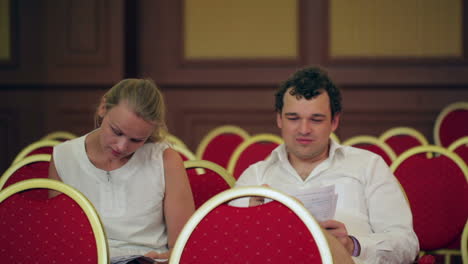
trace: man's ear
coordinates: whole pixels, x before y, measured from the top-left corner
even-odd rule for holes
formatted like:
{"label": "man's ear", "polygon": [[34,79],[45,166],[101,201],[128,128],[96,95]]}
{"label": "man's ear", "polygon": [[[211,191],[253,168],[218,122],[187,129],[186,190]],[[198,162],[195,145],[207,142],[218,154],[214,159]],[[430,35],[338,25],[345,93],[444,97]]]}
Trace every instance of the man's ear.
{"label": "man's ear", "polygon": [[338,128],[340,119],[340,113],[336,113],[332,120],[331,119],[332,125],[332,132],[333,132]]}
{"label": "man's ear", "polygon": [[106,108],[106,101],[105,97],[102,97],[102,98],[99,105],[98,110],[98,114],[100,118],[103,118],[105,115],[107,111]]}
{"label": "man's ear", "polygon": [[278,128],[280,128],[281,130],[282,126],[282,117],[280,112],[277,112],[277,117],[276,119]]}

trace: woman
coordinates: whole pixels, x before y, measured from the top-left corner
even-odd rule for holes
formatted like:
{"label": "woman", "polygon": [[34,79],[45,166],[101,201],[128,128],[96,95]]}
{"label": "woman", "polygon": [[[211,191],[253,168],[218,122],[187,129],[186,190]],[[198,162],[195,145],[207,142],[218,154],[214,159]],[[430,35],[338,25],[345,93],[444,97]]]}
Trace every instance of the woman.
{"label": "woman", "polygon": [[[162,94],[152,81],[143,79],[125,79],[114,86],[104,95],[96,112],[96,129],[81,137],[63,143],[55,147],[49,170],[49,178],[60,180],[78,189],[93,203],[100,215],[108,237],[111,257],[125,255],[145,255],[154,258],[168,258],[177,236],[185,223],[194,211],[194,204],[188,179],[180,156],[163,139],[166,132],[165,117],[165,106]],[[58,193],[50,193],[52,197]]]}

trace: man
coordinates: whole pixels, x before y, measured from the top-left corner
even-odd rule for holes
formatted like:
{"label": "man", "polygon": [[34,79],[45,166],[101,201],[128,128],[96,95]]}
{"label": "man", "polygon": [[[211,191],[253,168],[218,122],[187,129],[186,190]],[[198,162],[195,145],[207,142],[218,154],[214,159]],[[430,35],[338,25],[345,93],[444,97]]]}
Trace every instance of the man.
{"label": "man", "polygon": [[[381,157],[370,152],[348,146],[342,146],[330,139],[330,135],[338,127],[341,110],[341,93],[329,78],[325,72],[318,68],[306,68],[297,72],[280,86],[276,94],[277,125],[280,129],[284,143],[275,149],[267,160],[259,162],[249,167],[237,181],[236,186],[266,185],[292,195],[297,192],[315,188],[333,185],[338,196],[334,218],[319,223],[328,233],[336,238],[357,263],[411,263],[417,256],[419,249],[418,241],[412,227],[412,215],[403,193],[395,177]],[[249,207],[264,202],[259,198],[250,198]],[[241,205],[241,199],[230,203],[234,205]]]}

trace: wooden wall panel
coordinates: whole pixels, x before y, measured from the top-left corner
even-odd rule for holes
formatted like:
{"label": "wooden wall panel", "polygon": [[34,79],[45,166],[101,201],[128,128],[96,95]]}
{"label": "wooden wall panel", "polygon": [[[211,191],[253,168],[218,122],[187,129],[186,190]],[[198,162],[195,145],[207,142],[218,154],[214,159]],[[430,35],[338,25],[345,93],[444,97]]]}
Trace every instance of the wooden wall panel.
{"label": "wooden wall panel", "polygon": [[16,151],[15,147],[18,143],[18,138],[15,136],[19,128],[17,123],[18,117],[17,113],[11,109],[6,108],[2,107],[0,110],[0,176],[9,165],[13,159]]}
{"label": "wooden wall panel", "polygon": [[69,84],[91,85],[102,84],[111,84],[124,77],[124,0],[87,0],[83,1],[73,0],[48,0],[44,1],[26,0],[16,0],[18,18],[16,51],[18,56],[16,66],[7,68],[0,68],[0,84],[42,85]]}
{"label": "wooden wall panel", "polygon": [[110,84],[119,81],[123,76],[124,67],[123,60],[124,40],[123,36],[124,24],[123,0],[114,1],[110,0],[48,0],[46,14],[47,58],[47,78],[50,83]]}

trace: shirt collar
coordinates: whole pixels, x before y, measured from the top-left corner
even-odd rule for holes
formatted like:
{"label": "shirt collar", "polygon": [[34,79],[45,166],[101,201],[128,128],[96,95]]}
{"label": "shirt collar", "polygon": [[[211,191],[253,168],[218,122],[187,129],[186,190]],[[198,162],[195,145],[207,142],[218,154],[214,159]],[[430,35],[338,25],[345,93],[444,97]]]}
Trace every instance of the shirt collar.
{"label": "shirt collar", "polygon": [[[270,158],[271,163],[272,162],[278,161],[283,162],[289,162],[286,149],[284,143],[272,151]],[[329,155],[327,159],[328,160],[332,160],[334,159],[336,154],[339,153],[343,153],[344,146],[340,144],[332,139],[330,139]]]}

